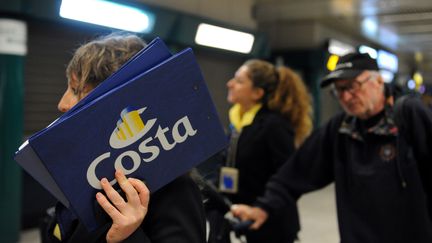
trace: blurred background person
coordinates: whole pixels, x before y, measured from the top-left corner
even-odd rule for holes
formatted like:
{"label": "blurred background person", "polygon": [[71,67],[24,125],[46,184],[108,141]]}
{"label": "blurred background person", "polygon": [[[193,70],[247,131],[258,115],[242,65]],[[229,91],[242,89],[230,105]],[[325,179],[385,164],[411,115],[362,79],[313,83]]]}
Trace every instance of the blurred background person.
{"label": "blurred background person", "polygon": [[[229,80],[227,84],[228,92],[227,101],[233,105],[229,111],[230,127],[230,145],[228,149],[226,161],[221,168],[219,179],[219,190],[234,203],[253,203],[264,191],[265,185],[269,179],[290,156],[309,134],[312,129],[312,110],[311,99],[303,82],[297,74],[287,67],[276,67],[267,61],[252,59],[245,62],[236,72],[233,78]],[[298,220],[297,209],[291,210],[281,210],[279,216],[271,219],[258,231],[251,231],[246,233],[247,243],[266,242],[270,243],[293,242],[297,236],[298,227],[287,228],[286,225],[299,225]]]}
{"label": "blurred background person", "polygon": [[[376,60],[367,54],[349,53],[340,58],[335,69],[322,80],[321,87],[329,86],[344,111],[334,116],[330,121],[314,132],[268,183],[263,197],[258,198],[253,207],[238,204],[232,207],[233,214],[245,220],[255,220],[252,228],[257,229],[272,214],[278,214],[279,208],[294,207],[297,199],[305,193],[320,189],[335,181],[336,199],[341,243],[352,243],[376,242],[385,243],[432,243],[432,152],[431,148],[432,138],[432,112],[415,96],[403,96],[398,99],[396,90],[385,84]],[[286,230],[290,230],[298,225],[286,225]]]}

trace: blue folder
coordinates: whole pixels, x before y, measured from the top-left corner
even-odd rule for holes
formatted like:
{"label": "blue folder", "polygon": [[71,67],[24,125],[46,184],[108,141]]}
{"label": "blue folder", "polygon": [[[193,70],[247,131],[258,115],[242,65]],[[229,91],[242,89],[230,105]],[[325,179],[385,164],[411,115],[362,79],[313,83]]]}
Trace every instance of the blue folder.
{"label": "blue folder", "polygon": [[48,127],[32,136],[16,153],[15,160],[60,201],[77,215],[90,232],[98,227],[94,211],[95,193],[100,190],[99,180],[105,177],[115,185],[114,172],[116,168],[123,169],[128,177],[135,177],[145,181],[151,192],[155,191],[227,146],[227,140],[215,108],[198,65],[191,49],[187,49],[175,55],[171,55],[162,41],[158,39],[141,52],[123,67],[94,90],[72,110],[65,114]]}

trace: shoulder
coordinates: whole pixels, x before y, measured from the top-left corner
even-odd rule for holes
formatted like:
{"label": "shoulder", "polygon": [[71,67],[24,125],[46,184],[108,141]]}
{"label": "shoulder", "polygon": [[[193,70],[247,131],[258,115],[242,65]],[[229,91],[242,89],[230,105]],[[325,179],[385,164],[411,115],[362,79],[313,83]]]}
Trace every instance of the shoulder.
{"label": "shoulder", "polygon": [[326,146],[333,144],[333,140],[341,133],[338,132],[341,126],[344,119],[347,119],[347,114],[344,112],[340,112],[332,117],[328,120],[323,123],[312,132],[305,142],[308,141],[313,141],[317,142],[318,141],[322,142]]}
{"label": "shoulder", "polygon": [[279,126],[290,127],[292,126],[289,120],[281,115],[280,113],[264,108],[258,112],[256,116],[256,120],[266,126]]}
{"label": "shoulder", "polygon": [[160,198],[172,197],[176,197],[176,195],[185,195],[186,192],[189,195],[195,195],[199,196],[200,192],[198,187],[191,177],[190,178],[189,174],[185,174],[181,176],[180,176],[157,191],[152,195],[153,200],[156,200]]}
{"label": "shoulder", "polygon": [[202,242],[205,237],[205,213],[200,192],[198,187],[188,174],[177,178],[157,191],[151,194],[148,214],[147,214],[141,227],[150,239],[159,242],[174,242],[183,243]]}
{"label": "shoulder", "polygon": [[414,116],[419,113],[431,113],[432,111],[427,107],[426,107],[418,96],[409,94],[410,95],[404,95],[396,99],[394,107],[395,112],[399,112],[404,115],[410,116],[414,115]]}
{"label": "shoulder", "polygon": [[411,124],[408,126],[420,126],[420,124],[428,124],[425,126],[429,127],[432,122],[432,110],[424,104],[418,96],[412,95],[406,95],[399,98],[395,101],[394,110],[394,114],[396,122],[400,121],[400,125],[406,123]]}
{"label": "shoulder", "polygon": [[332,117],[322,125],[316,130],[328,131],[330,131],[329,130],[334,132],[334,131],[339,129],[343,121],[347,118],[347,114],[344,112],[340,112],[338,113]]}
{"label": "shoulder", "polygon": [[195,208],[198,209],[202,206],[202,195],[200,190],[198,186],[188,173],[175,179],[157,191],[151,194],[150,199],[150,203],[149,208],[152,213],[163,211],[163,212],[170,211],[175,211],[181,208],[197,207]]}
{"label": "shoulder", "polygon": [[145,224],[153,224],[158,221],[177,220],[180,218],[185,218],[182,220],[200,220],[204,218],[201,192],[196,184],[188,174],[187,175],[183,175],[177,178],[157,191],[151,194],[148,214],[145,219]]}
{"label": "shoulder", "polygon": [[399,97],[396,101],[396,103],[399,103],[405,107],[416,108],[420,108],[424,106],[420,98],[416,95],[406,95]]}

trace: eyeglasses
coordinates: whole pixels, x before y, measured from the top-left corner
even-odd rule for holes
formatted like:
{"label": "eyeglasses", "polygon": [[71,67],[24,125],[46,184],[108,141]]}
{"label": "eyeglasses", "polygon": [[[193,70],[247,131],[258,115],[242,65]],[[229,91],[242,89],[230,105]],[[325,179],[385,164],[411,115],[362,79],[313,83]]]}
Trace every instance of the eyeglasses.
{"label": "eyeglasses", "polygon": [[353,94],[359,90],[360,90],[363,84],[372,79],[376,76],[375,75],[371,75],[366,79],[361,81],[357,80],[356,79],[345,83],[346,84],[338,85],[337,85],[334,83],[331,84],[331,92],[334,96],[339,98],[340,97],[342,96],[344,92],[348,92],[351,94]]}

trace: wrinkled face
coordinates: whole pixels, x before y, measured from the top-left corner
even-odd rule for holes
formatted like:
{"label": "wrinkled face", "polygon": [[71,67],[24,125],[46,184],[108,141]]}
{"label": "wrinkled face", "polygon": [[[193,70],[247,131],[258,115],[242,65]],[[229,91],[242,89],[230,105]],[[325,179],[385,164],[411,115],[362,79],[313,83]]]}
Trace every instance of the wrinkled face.
{"label": "wrinkled face", "polygon": [[259,102],[263,95],[263,89],[254,87],[252,81],[248,75],[248,66],[241,66],[236,72],[234,77],[227,82],[228,94],[227,99],[229,103],[234,104],[239,104],[245,107],[255,104]]}
{"label": "wrinkled face", "polygon": [[93,88],[88,85],[84,85],[84,87],[81,87],[81,86],[75,75],[72,75],[68,82],[68,86],[66,90],[58,104],[58,110],[62,112],[66,112],[69,110],[89,93]]}
{"label": "wrinkled face", "polygon": [[365,71],[352,80],[337,80],[332,85],[333,94],[337,97],[339,102],[344,110],[349,114],[360,118],[361,119],[366,119],[380,112],[384,107],[385,98],[384,95],[384,85],[382,80],[376,72]]}

